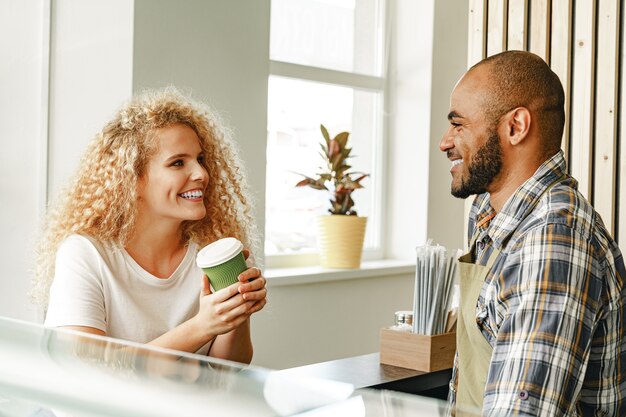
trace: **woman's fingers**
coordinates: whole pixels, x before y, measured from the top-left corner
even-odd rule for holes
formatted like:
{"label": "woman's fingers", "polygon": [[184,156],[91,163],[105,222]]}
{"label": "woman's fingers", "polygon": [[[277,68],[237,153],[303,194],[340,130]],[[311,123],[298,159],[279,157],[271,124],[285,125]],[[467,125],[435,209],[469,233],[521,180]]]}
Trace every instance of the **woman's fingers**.
{"label": "woman's fingers", "polygon": [[235,283],[215,292],[213,295],[216,303],[220,303],[225,301],[231,298],[235,295],[239,293],[238,289],[241,283]]}
{"label": "woman's fingers", "polygon": [[257,300],[265,299],[267,295],[267,289],[265,288],[260,288],[262,289],[251,291],[243,292],[242,295],[243,299],[247,301],[250,300],[259,301]]}
{"label": "woman's fingers", "polygon": [[248,312],[254,307],[255,303],[254,301],[247,301],[231,309],[220,314],[219,315],[221,322],[226,324],[228,323],[232,324],[236,322],[243,316],[243,319],[247,318],[251,313]]}
{"label": "woman's fingers", "polygon": [[205,273],[202,278],[201,291],[201,295],[210,295],[211,293],[210,284],[208,276]]}
{"label": "woman's fingers", "polygon": [[267,304],[267,300],[268,299],[264,298],[263,299],[256,301],[250,308],[246,314],[251,315],[261,310]]}
{"label": "woman's fingers", "polygon": [[259,290],[266,287],[266,279],[262,275],[252,280],[241,283],[238,287],[238,292],[242,293]]}
{"label": "woman's fingers", "polygon": [[259,268],[255,267],[251,267],[243,271],[240,275],[239,273],[238,279],[239,281],[244,283],[250,280],[253,280],[260,277],[261,276],[261,272]]}

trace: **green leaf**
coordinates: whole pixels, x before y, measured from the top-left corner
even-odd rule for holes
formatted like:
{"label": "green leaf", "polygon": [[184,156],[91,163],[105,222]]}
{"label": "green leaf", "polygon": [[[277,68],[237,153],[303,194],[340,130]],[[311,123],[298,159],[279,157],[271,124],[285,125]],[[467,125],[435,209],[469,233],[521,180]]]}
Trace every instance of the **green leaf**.
{"label": "green leaf", "polygon": [[306,177],[306,178],[298,182],[295,186],[295,187],[299,187],[306,186],[310,185],[310,184],[315,182],[316,181],[308,177]]}
{"label": "green leaf", "polygon": [[[320,179],[314,179],[303,175],[305,178],[297,183],[295,186],[296,187],[308,186],[314,189],[321,190],[328,190],[324,184],[324,181]],[[298,174],[301,175],[303,174]]]}
{"label": "green leaf", "polygon": [[335,140],[338,142],[341,148],[341,149],[345,148],[348,140],[349,134],[349,132],[342,132],[338,134],[337,134],[334,139]]}
{"label": "green leaf", "polygon": [[329,145],[328,158],[330,159],[334,158],[335,155],[340,154],[342,153],[342,149],[340,147],[339,143],[335,140],[334,139],[330,141]]}
{"label": "green leaf", "polygon": [[327,149],[330,149],[330,138],[329,134],[327,130],[322,123],[321,125],[320,123],[320,129],[323,136],[325,140]]}
{"label": "green leaf", "polygon": [[320,147],[322,148],[322,152],[320,154],[324,160],[328,158],[328,148],[322,143],[320,143]]}
{"label": "green leaf", "polygon": [[343,154],[335,154],[331,162],[333,170],[336,171],[342,168],[343,166],[343,162],[345,158]]}

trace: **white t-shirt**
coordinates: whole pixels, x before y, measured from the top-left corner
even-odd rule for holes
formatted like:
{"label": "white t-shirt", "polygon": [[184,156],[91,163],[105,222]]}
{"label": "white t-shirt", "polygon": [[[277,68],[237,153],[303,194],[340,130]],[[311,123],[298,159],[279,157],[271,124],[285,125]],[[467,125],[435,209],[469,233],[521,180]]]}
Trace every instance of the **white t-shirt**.
{"label": "white t-shirt", "polygon": [[89,326],[104,331],[108,336],[143,343],[149,342],[194,316],[198,310],[203,271],[194,263],[198,245],[190,243],[184,258],[174,273],[168,279],[160,279],[144,270],[123,248],[103,243],[83,235],[70,235],[59,247],[56,258],[55,275],[50,291],[50,299],[45,322],[45,326]]}

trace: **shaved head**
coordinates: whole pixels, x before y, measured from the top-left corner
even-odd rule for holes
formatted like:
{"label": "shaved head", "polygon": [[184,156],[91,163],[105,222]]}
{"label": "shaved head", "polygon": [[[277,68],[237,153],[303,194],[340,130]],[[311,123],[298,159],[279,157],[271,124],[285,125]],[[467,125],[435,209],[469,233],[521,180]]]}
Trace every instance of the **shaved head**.
{"label": "shaved head", "polygon": [[487,58],[474,65],[467,73],[485,71],[488,81],[485,87],[485,97],[483,101],[485,116],[491,123],[496,123],[503,114],[517,107],[524,107],[531,111],[533,118],[537,123],[539,134],[543,142],[543,149],[548,154],[552,154],[560,149],[565,119],[564,106],[564,90],[558,77],[540,57],[529,52],[521,51],[506,51]]}

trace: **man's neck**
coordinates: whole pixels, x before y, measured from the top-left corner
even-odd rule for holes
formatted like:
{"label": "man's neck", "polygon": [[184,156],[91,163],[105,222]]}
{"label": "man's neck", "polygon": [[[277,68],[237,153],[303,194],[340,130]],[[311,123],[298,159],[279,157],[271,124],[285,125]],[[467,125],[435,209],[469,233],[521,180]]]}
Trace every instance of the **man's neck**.
{"label": "man's neck", "polygon": [[513,167],[511,170],[505,171],[490,185],[490,189],[488,191],[490,195],[490,201],[491,205],[496,212],[499,213],[509,199],[522,184],[531,178],[541,164],[534,164],[524,163]]}

